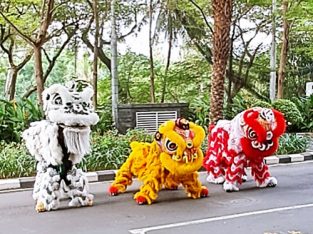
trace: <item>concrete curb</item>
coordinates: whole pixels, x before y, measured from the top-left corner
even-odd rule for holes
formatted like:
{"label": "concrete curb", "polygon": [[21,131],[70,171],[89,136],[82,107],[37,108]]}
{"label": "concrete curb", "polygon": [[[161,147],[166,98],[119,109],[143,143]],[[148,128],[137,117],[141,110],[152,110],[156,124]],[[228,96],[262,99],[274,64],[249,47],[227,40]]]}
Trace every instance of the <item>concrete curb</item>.
{"label": "concrete curb", "polygon": [[298,154],[281,155],[273,156],[266,157],[264,160],[267,165],[280,164],[287,163],[300,162],[309,160],[313,160],[313,151],[311,152],[306,152]]}
{"label": "concrete curb", "polygon": [[[311,152],[306,152],[298,154],[283,155],[271,156],[264,158],[266,164],[269,165],[289,163],[306,161],[309,160],[313,160],[313,151]],[[7,179],[0,179],[0,191],[15,189],[33,188],[33,186],[35,181],[35,177],[21,177],[23,178]],[[103,170],[105,171],[87,172],[86,175],[90,183],[97,182],[109,181],[114,180],[115,176],[116,170]]]}

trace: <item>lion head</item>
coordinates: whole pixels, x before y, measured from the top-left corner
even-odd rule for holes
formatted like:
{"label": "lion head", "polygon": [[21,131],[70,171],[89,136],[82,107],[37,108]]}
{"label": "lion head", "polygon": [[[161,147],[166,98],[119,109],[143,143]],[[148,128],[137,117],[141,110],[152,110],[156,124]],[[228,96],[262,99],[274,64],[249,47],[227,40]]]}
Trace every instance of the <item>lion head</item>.
{"label": "lion head", "polygon": [[191,173],[198,170],[201,167],[203,159],[203,154],[201,149],[201,145],[205,137],[205,133],[203,128],[191,122],[188,122],[186,119],[180,118],[176,120],[171,120],[166,122],[161,125],[155,135],[155,139],[161,151],[160,155],[160,159],[163,167],[169,171],[174,174],[184,174]]}
{"label": "lion head", "polygon": [[244,137],[240,140],[242,145],[242,149],[245,154],[250,158],[257,157],[264,157],[268,156],[272,154],[277,150],[279,137],[285,132],[286,125],[285,120],[283,114],[276,110],[266,108],[256,107],[242,112],[241,127],[244,133]]}
{"label": "lion head", "polygon": [[97,114],[94,111],[92,103],[93,90],[90,84],[85,81],[77,80],[68,83],[64,86],[59,84],[54,84],[48,88],[44,90],[43,95],[43,108],[47,119],[53,122],[64,125],[70,127],[81,127],[93,125],[97,123],[99,119]]}

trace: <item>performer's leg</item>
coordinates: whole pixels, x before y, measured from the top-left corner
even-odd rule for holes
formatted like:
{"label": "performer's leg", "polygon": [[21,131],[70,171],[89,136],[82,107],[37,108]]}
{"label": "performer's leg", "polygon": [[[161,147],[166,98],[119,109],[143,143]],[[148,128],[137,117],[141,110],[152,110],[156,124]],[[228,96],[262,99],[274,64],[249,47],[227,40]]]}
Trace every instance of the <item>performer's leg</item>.
{"label": "performer's leg", "polygon": [[268,168],[269,167],[262,162],[261,162],[257,164],[256,163],[254,164],[251,163],[251,173],[253,177],[256,182],[256,185],[259,187],[275,187],[277,184],[277,180],[275,177],[271,177]]}
{"label": "performer's leg", "polygon": [[176,190],[178,188],[179,184],[173,175],[174,174],[168,173],[166,176],[164,184],[164,188],[170,190]]}
{"label": "performer's leg", "polygon": [[245,173],[244,168],[246,164],[246,160],[244,155],[243,154],[239,154],[233,158],[233,160],[230,166],[227,168],[225,177],[225,181],[223,185],[224,190],[228,192],[237,191],[239,191],[238,185],[242,183],[242,178]]}
{"label": "performer's leg", "polygon": [[[49,167],[42,167],[42,165],[40,165],[41,169],[37,173],[34,189],[33,193],[33,197],[36,201],[36,211],[39,212],[47,211],[57,209],[59,205],[59,201],[61,196],[59,189],[60,189],[60,176],[56,170],[56,169]],[[37,164],[37,168],[38,170],[38,166]]]}
{"label": "performer's leg", "polygon": [[83,206],[92,206],[94,196],[90,193],[89,192],[89,187],[88,180],[84,172],[80,169],[77,169],[74,165],[72,169],[73,170],[68,171],[67,178],[69,182],[69,185],[66,185],[66,183],[63,179],[62,183],[62,187],[64,187],[64,191],[68,190],[67,193],[71,200],[69,203],[69,206],[76,206],[74,207]]}
{"label": "performer's leg", "polygon": [[189,197],[196,199],[202,197],[207,197],[209,192],[207,188],[206,187],[201,185],[201,183],[198,178],[198,174],[199,173],[195,172],[191,174],[189,174],[184,176],[181,181]]}
{"label": "performer's leg", "polygon": [[109,188],[109,191],[110,195],[115,196],[126,191],[127,187],[128,186],[132,184],[132,178],[131,167],[133,159],[130,156],[125,162],[117,172],[115,178],[113,182]]}

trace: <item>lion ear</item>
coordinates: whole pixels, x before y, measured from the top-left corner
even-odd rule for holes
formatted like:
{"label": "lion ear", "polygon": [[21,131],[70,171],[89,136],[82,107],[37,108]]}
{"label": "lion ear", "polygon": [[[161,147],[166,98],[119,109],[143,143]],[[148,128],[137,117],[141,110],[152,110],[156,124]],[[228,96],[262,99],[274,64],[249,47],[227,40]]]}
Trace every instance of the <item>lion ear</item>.
{"label": "lion ear", "polygon": [[276,126],[274,130],[273,131],[273,135],[277,136],[277,137],[282,135],[285,132],[286,128],[286,121],[284,117],[283,113],[280,112],[274,109],[271,110],[273,111],[275,118],[276,122]]}

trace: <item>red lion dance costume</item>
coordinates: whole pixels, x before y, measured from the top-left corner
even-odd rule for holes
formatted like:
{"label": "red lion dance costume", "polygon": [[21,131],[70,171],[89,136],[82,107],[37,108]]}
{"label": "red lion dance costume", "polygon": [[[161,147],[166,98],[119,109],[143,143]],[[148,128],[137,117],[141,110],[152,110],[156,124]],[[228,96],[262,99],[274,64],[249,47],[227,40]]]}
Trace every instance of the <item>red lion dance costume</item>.
{"label": "red lion dance costume", "polygon": [[175,121],[171,120],[167,121],[160,126],[158,131],[155,135],[155,139],[152,143],[138,142],[133,142],[130,144],[132,151],[128,158],[118,171],[114,180],[109,189],[109,193],[114,196],[126,191],[127,186],[132,184],[132,178],[136,177],[143,183],[139,191],[135,194],[134,198],[138,204],[150,204],[157,199],[158,191],[163,188],[170,189],[176,189],[182,183],[189,197],[196,199],[202,197],[208,196],[208,189],[202,185],[198,178],[197,170],[201,167],[203,160],[203,154],[200,147],[204,139],[205,135],[203,128],[195,124],[184,119],[178,119]]}
{"label": "red lion dance costume", "polygon": [[209,144],[204,161],[203,165],[208,172],[208,176],[207,181],[213,183],[223,183],[223,187],[226,192],[239,191],[238,184],[239,186],[246,177],[245,170],[246,167],[251,167],[251,173],[258,187],[276,187],[277,181],[275,177],[271,177],[267,166],[263,161],[264,157],[272,155],[277,150],[279,137],[285,132],[286,125],[283,114],[273,109],[255,107],[239,113],[233,120],[222,120],[218,121],[211,131],[209,138]]}

